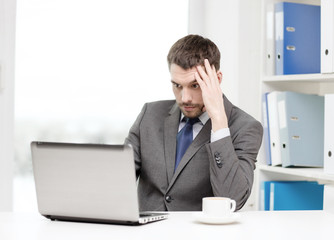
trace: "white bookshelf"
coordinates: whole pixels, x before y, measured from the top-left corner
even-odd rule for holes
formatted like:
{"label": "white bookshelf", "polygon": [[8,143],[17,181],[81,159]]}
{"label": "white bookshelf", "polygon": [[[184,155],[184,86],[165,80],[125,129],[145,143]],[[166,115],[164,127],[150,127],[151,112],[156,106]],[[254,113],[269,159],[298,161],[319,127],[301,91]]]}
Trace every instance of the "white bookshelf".
{"label": "white bookshelf", "polygon": [[[266,24],[267,18],[267,12],[274,3],[281,2],[280,0],[262,0],[261,4],[262,10],[262,27],[261,60],[261,76],[260,87],[262,93],[273,91],[293,91],[305,93],[310,93],[322,95],[329,93],[334,93],[334,73],[318,74],[281,75],[274,75],[272,69],[268,69],[268,48],[267,44],[271,44],[268,40],[268,28]],[[260,152],[256,170],[255,179],[257,199],[256,201],[255,208],[259,210],[260,202],[260,186],[262,181],[275,181],[279,180],[284,181],[300,180],[315,181],[321,184],[334,185],[334,175],[324,173],[323,168],[288,168],[269,166],[265,164],[264,153],[264,144],[263,144]],[[320,0],[297,0],[288,2],[306,3],[309,4],[320,5]],[[273,53],[271,57],[274,57]]]}
{"label": "white bookshelf", "polygon": [[272,166],[261,164],[262,165],[258,165],[258,169],[265,175],[270,179],[267,180],[282,180],[282,178],[284,178],[283,180],[297,180],[301,179],[311,181],[316,181],[321,184],[329,184],[334,183],[334,175],[332,174],[325,174],[323,168],[287,168]]}
{"label": "white bookshelf", "polygon": [[293,82],[308,83],[306,82],[313,83],[334,83],[334,73],[322,74],[318,73],[320,74],[310,74],[290,75],[277,75],[263,76],[262,81],[264,83],[274,83],[285,82],[290,83],[288,82]]}

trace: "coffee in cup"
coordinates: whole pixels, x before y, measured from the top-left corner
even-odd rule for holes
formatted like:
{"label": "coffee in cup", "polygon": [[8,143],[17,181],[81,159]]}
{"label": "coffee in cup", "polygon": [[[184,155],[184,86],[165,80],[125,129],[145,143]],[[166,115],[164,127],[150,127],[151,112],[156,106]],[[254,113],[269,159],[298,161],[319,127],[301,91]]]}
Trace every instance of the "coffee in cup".
{"label": "coffee in cup", "polygon": [[216,217],[230,216],[229,215],[236,210],[236,201],[226,197],[206,197],[202,199],[202,210],[204,214]]}

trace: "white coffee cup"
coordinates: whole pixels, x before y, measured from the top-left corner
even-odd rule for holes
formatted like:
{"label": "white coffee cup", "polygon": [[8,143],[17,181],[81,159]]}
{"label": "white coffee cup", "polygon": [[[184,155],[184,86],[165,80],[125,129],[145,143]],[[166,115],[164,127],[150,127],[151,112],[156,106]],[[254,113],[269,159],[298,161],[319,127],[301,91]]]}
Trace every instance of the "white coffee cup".
{"label": "white coffee cup", "polygon": [[202,199],[202,211],[204,214],[212,216],[217,217],[227,216],[234,212],[236,208],[236,201],[229,198],[223,197],[206,197]]}

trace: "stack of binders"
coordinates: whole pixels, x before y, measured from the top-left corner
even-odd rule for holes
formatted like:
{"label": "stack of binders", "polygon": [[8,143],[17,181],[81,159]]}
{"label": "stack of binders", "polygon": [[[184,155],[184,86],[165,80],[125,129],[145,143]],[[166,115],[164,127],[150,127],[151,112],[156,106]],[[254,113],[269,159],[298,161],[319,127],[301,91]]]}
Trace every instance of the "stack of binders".
{"label": "stack of binders", "polygon": [[265,151],[265,157],[267,166],[268,165],[272,165],[271,154],[270,139],[269,123],[268,106],[267,101],[268,103],[268,94],[270,93],[266,92],[268,93],[263,94],[262,103],[262,120],[264,132],[263,134],[264,136],[264,141],[263,141],[265,145],[264,147]]}
{"label": "stack of binders", "polygon": [[264,144],[267,152],[266,161],[268,165],[288,167],[323,167],[324,163],[324,97],[316,95],[285,91],[282,92],[274,91],[269,93],[264,94],[263,107],[267,110],[263,112],[263,119],[266,119],[264,131]]}
{"label": "stack of binders", "polygon": [[[271,9],[267,9],[268,16],[273,16],[269,13],[274,12],[272,23],[273,27],[268,24],[267,29],[274,29],[275,42],[271,44],[267,42],[267,48],[268,56],[272,54],[274,48],[276,58],[268,58],[268,62],[273,61],[275,62],[275,75],[294,74],[320,73],[321,46],[320,45],[321,40],[320,35],[320,22],[321,18],[320,13],[320,6],[305,4],[285,2],[280,2],[275,4],[273,11]],[[272,38],[270,33],[273,31],[269,31],[267,38]],[[267,68],[271,65],[267,63]]]}
{"label": "stack of binders", "polygon": [[277,210],[323,210],[324,189],[324,185],[321,185],[316,182],[300,181],[265,181],[261,183],[260,210],[270,211]]}

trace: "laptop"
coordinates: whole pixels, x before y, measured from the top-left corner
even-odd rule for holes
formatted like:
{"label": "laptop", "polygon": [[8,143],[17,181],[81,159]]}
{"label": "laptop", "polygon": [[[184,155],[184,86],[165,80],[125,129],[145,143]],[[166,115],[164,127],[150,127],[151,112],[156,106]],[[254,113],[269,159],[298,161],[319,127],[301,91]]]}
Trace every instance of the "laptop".
{"label": "laptop", "polygon": [[37,142],[35,140],[31,145],[33,169],[37,198],[38,210],[40,214],[52,220],[61,220],[87,222],[110,223],[136,225],[143,224],[154,221],[166,219],[169,215],[166,213],[149,212],[139,213],[139,208],[133,149],[130,145],[79,144],[71,143]]}

